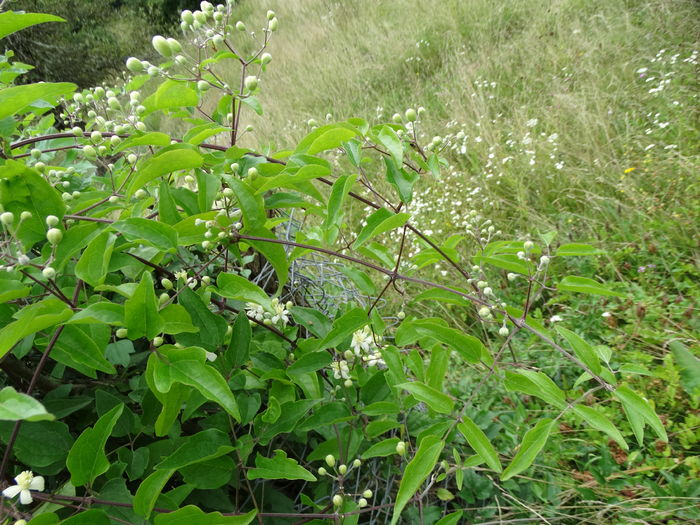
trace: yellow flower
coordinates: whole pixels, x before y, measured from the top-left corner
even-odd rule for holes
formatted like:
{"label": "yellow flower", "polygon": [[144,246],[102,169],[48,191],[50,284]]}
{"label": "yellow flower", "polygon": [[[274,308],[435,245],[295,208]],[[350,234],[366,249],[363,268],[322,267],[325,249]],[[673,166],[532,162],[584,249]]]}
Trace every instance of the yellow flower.
{"label": "yellow flower", "polygon": [[637,169],[635,168],[637,167],[630,167],[632,168],[628,168],[625,170],[624,171],[625,174],[629,173]]}

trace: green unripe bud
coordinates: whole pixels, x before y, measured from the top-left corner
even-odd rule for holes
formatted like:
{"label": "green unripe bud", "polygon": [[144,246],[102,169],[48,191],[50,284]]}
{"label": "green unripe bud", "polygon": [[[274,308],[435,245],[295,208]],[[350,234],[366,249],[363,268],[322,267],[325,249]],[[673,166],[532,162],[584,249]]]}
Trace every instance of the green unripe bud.
{"label": "green unripe bud", "polygon": [[168,38],[167,43],[171,51],[171,54],[176,54],[182,51],[182,45],[176,39],[172,38]]}
{"label": "green unripe bud", "polygon": [[225,188],[222,193],[225,197],[229,198],[233,197],[234,193],[232,189],[230,188]]}
{"label": "green unripe bud", "polygon": [[415,110],[416,109],[410,108],[408,109],[407,109],[405,113],[405,117],[408,122],[415,122],[417,119],[417,114]]}
{"label": "green unripe bud", "polygon": [[133,164],[137,162],[137,155],[132,153],[127,156],[127,161],[129,164]]}
{"label": "green unripe bud", "polygon": [[222,47],[224,42],[224,37],[221,35],[216,34],[212,39],[213,44],[218,48],[218,47]]}
{"label": "green unripe bud", "polygon": [[396,446],[396,453],[402,456],[405,454],[406,450],[406,446],[405,442],[401,441],[399,441]]}
{"label": "green unripe bud", "polygon": [[20,215],[20,220],[23,221],[28,220],[32,217],[32,213],[28,211],[23,211]]}
{"label": "green unripe bud", "polygon": [[140,121],[138,122],[136,122],[135,127],[138,131],[145,132],[147,128],[144,122]]}
{"label": "green unripe bud", "polygon": [[161,281],[161,285],[164,289],[168,290],[172,290],[174,286],[172,281],[171,280],[167,278],[163,278]]}
{"label": "green unripe bud", "polygon": [[534,245],[535,244],[531,241],[525,241],[523,245],[525,251],[529,251],[533,249]]}
{"label": "green unripe bud", "polygon": [[121,105],[119,101],[116,97],[109,97],[107,102],[109,107],[114,110],[119,110],[121,109]]}
{"label": "green unripe bud", "polygon": [[144,66],[141,60],[135,57],[129,57],[126,62],[126,66],[128,70],[135,73],[139,73],[144,71]]}
{"label": "green unripe bud", "polygon": [[344,475],[347,471],[347,467],[345,464],[341,464],[338,468],[338,472],[342,475]]}
{"label": "green unripe bud", "polygon": [[278,19],[275,17],[269,21],[269,28],[272,33],[278,29]]}
{"label": "green unripe bud", "polygon": [[119,200],[119,196],[115,195],[113,195],[109,197],[109,202],[113,204],[117,203]]}
{"label": "green unripe bud", "polygon": [[120,144],[121,140],[120,136],[114,135],[110,137],[110,145],[114,147]]}
{"label": "green unripe bud", "polygon": [[545,266],[549,264],[550,260],[551,259],[547,256],[543,255],[540,259],[540,264],[541,266]]}
{"label": "green unripe bud", "polygon": [[399,113],[395,113],[392,117],[392,120],[396,123],[398,124],[403,122],[403,118],[402,117]]}
{"label": "green unripe bud", "polygon": [[186,23],[190,25],[194,22],[195,19],[193,13],[189,10],[183,10],[181,14],[181,20]]}
{"label": "green unripe bud", "polygon": [[147,193],[145,190],[141,189],[139,189],[134,193],[134,197],[139,200],[142,199],[146,198],[148,194]]}
{"label": "green unripe bud", "polygon": [[326,475],[327,474],[327,470],[323,467],[320,467],[318,470],[318,474],[322,476]]}
{"label": "green unripe bud", "polygon": [[338,507],[342,505],[343,501],[343,497],[341,495],[337,494],[333,496],[332,501],[334,505]]}
{"label": "green unripe bud", "polygon": [[83,129],[77,126],[76,126],[71,129],[72,133],[77,137],[82,137],[83,135]]}
{"label": "green unripe bud", "polygon": [[159,305],[161,306],[168,302],[170,298],[170,297],[167,293],[163,292],[159,297]]}
{"label": "green unripe bud", "polygon": [[8,226],[12,225],[14,222],[14,218],[15,220],[14,214],[11,212],[5,212],[1,214],[0,215],[0,221],[3,225]]}
{"label": "green unripe bud", "polygon": [[55,226],[59,223],[59,219],[57,216],[53,215],[48,215],[45,220],[46,223],[49,228],[51,228]]}
{"label": "green unripe bud", "polygon": [[90,136],[90,140],[95,144],[96,144],[102,141],[102,133],[96,130],[92,132]]}
{"label": "green unripe bud", "polygon": [[246,27],[244,23],[242,21],[238,21],[235,26],[236,30],[243,32],[246,31]]}
{"label": "green unripe bud", "polygon": [[116,337],[122,339],[122,338],[126,338],[128,335],[128,329],[124,328],[118,328],[115,333]]}
{"label": "green unripe bud", "polygon": [[47,279],[53,279],[56,275],[56,270],[51,267],[46,266],[42,271],[42,275]]}
{"label": "green unripe bud", "polygon": [[373,494],[373,493],[370,489],[366,489],[362,494],[363,497],[366,498],[372,498]]}
{"label": "green unripe bud", "polygon": [[158,336],[152,340],[152,343],[154,347],[158,347],[162,345],[164,341],[162,337]]}
{"label": "green unripe bud", "polygon": [[258,85],[258,79],[256,76],[250,75],[252,76],[247,76],[244,81],[244,85],[246,89],[252,91],[256,89]]}
{"label": "green unripe bud", "polygon": [[75,93],[72,98],[77,103],[81,103],[83,100],[82,94],[80,93]]}
{"label": "green unripe bud", "polygon": [[330,467],[334,467],[336,463],[336,460],[334,456],[330,454],[326,456],[325,459],[326,464]]}
{"label": "green unripe bud", "polygon": [[47,231],[46,237],[49,243],[53,245],[60,243],[63,237],[63,233],[60,229],[52,228]]}
{"label": "green unripe bud", "polygon": [[170,46],[166,38],[160,35],[155,35],[152,40],[152,44],[154,48],[161,56],[165,57],[169,57],[174,53]]}
{"label": "green unripe bud", "polygon": [[211,86],[208,82],[204,80],[200,80],[199,82],[198,80],[197,86],[199,90],[204,92],[209,90]]}
{"label": "green unripe bud", "polygon": [[155,66],[150,66],[149,68],[148,66],[147,72],[149,76],[157,76],[160,72],[159,68]]}
{"label": "green unripe bud", "polygon": [[105,91],[103,87],[99,86],[94,89],[94,94],[97,99],[103,98],[102,97],[105,95]]}
{"label": "green unripe bud", "polygon": [[175,62],[180,65],[184,65],[187,63],[187,59],[185,56],[181,55],[177,55],[175,58]]}
{"label": "green unripe bud", "polygon": [[34,168],[40,172],[42,172],[42,174],[46,167],[45,163],[41,162],[37,162],[36,164],[35,162]]}
{"label": "green unripe bud", "polygon": [[40,158],[42,153],[40,149],[35,148],[30,151],[32,158],[37,159],[39,159]]}
{"label": "green unripe bud", "polygon": [[232,172],[236,172],[238,171],[240,166],[239,165],[238,163],[232,163],[230,166]]}
{"label": "green unripe bud", "polygon": [[269,21],[275,18],[275,14],[274,11],[270,10],[268,10],[266,14],[266,16]]}
{"label": "green unripe bud", "polygon": [[257,176],[258,175],[258,171],[257,168],[253,167],[249,168],[247,173],[249,177],[253,178]]}
{"label": "green unripe bud", "polygon": [[508,336],[509,332],[509,330],[506,326],[502,326],[499,330],[498,334],[504,337]]}
{"label": "green unripe bud", "polygon": [[206,14],[201,11],[195,11],[193,14],[195,21],[193,24],[202,24],[206,23],[206,18],[207,20]]}
{"label": "green unripe bud", "polygon": [[264,53],[261,57],[261,63],[264,65],[266,65],[270,63],[272,59],[272,57],[270,53]]}
{"label": "green unripe bud", "polygon": [[368,505],[368,501],[364,498],[360,498],[358,501],[358,506],[361,508],[363,508],[367,506]]}
{"label": "green unripe bud", "polygon": [[406,315],[404,311],[400,311],[399,313],[398,311],[397,317],[400,321],[401,320],[405,319]]}
{"label": "green unripe bud", "polygon": [[82,147],[82,151],[86,158],[91,159],[95,158],[97,154],[96,155],[96,151],[94,147],[90,145],[86,145]]}
{"label": "green unripe bud", "polygon": [[480,309],[479,310],[478,312],[481,317],[489,317],[491,314],[490,308],[489,308],[485,306]]}

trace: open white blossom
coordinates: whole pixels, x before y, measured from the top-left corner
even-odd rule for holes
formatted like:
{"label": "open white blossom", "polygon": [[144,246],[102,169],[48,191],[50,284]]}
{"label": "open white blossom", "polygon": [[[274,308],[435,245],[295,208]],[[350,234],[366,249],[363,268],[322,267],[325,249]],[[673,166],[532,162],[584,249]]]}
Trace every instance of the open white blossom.
{"label": "open white blossom", "polygon": [[271,303],[272,304],[273,314],[270,320],[274,323],[282,322],[282,324],[286,326],[289,321],[287,306],[276,298],[274,298]]}
{"label": "open white blossom", "polygon": [[43,491],[44,489],[44,478],[41,476],[34,476],[32,472],[27,470],[22,472],[14,478],[17,484],[6,488],[2,491],[3,497],[12,498],[19,494],[21,503],[26,505],[32,503],[33,499],[30,490]]}
{"label": "open white blossom", "polygon": [[358,358],[363,353],[369,352],[375,345],[372,332],[369,326],[366,326],[361,329],[354,332],[352,339],[351,346],[353,350]]}
{"label": "open white blossom", "polygon": [[349,379],[350,375],[348,363],[345,359],[340,361],[333,361],[331,364],[331,369],[333,370],[333,374],[335,379]]}
{"label": "open white blossom", "polygon": [[252,318],[258,321],[263,321],[265,312],[262,306],[254,303],[248,302],[246,305],[247,314]]}

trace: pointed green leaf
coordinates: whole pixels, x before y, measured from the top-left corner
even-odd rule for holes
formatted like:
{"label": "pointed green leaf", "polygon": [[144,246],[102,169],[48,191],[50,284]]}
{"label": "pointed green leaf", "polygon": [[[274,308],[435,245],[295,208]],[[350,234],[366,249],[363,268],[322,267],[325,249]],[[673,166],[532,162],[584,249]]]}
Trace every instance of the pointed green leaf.
{"label": "pointed green leaf", "polygon": [[451,413],[454,407],[454,400],[442,392],[419,381],[397,384],[396,387],[406,390],[417,399],[427,404],[430,408],[439,413],[447,414]]}
{"label": "pointed green leaf", "polygon": [[406,213],[401,213],[395,214],[384,208],[380,208],[370,215],[367,219],[367,223],[360,232],[353,244],[353,250],[358,248],[374,237],[381,234],[403,226],[410,218],[410,214]]}
{"label": "pointed green leaf", "polygon": [[109,268],[109,264],[116,239],[115,235],[108,232],[103,232],[92,240],[84,251],[75,267],[75,275],[79,278],[93,287],[102,284]]}
{"label": "pointed green leaf", "polygon": [[257,510],[253,510],[245,514],[236,516],[225,516],[218,512],[206,513],[194,505],[189,505],[174,512],[159,514],[155,517],[154,524],[157,525],[248,525],[253,522],[257,514]]}
{"label": "pointed green leaf", "polygon": [[134,497],[133,504],[133,510],[139,515],[145,518],[149,518],[155,505],[157,499],[165,485],[175,472],[175,470],[156,470],[146,478],[140,485]]}
{"label": "pointed green leaf", "polygon": [[605,285],[588,278],[575,276],[565,276],[557,285],[558,290],[598,295],[621,297],[626,297],[625,294],[612,290]]}
{"label": "pointed green leaf", "polygon": [[28,27],[39,24],[49,22],[66,22],[63,18],[49,14],[37,13],[25,13],[21,12],[5,11],[0,14],[0,39],[4,38],[9,35]]}
{"label": "pointed green leaf", "polygon": [[505,385],[508,390],[513,391],[519,391],[539,398],[563,411],[567,406],[566,397],[563,391],[547,376],[544,373],[527,370],[521,370],[517,372],[506,371],[506,380]]}
{"label": "pointed green leaf", "polygon": [[490,468],[500,473],[503,469],[497,453],[484,433],[467,415],[462,415],[462,421],[456,426],[464,436],[469,444],[474,450],[486,463]]}
{"label": "pointed green leaf", "polygon": [[137,241],[154,247],[161,251],[168,252],[176,252],[178,244],[178,235],[175,229],[170,225],[150,219],[134,217],[112,223],[112,227],[123,234],[125,238],[131,241]]}
{"label": "pointed green leaf", "polygon": [[621,402],[625,410],[628,414],[631,412],[638,416],[651,427],[658,437],[662,440],[668,442],[668,437],[662,422],[646,400],[629,388],[625,386],[620,386],[615,390],[614,394]]}
{"label": "pointed green leaf", "polygon": [[45,407],[37,400],[30,396],[16,391],[13,387],[8,386],[0,390],[0,420],[13,421],[23,420],[30,421],[52,420],[56,419],[53,415],[47,412]]}
{"label": "pointed green leaf", "polygon": [[391,521],[391,525],[396,525],[400,519],[400,515],[404,508],[433,470],[444,446],[444,442],[434,435],[429,435],[423,438],[415,455],[405,468],[403,477],[400,483],[395,502],[393,515]]}
{"label": "pointed green leaf", "polygon": [[521,443],[518,451],[511,462],[501,476],[501,480],[505,481],[525,470],[533,463],[538,454],[544,446],[554,425],[554,421],[546,418],[541,420],[525,434]]}
{"label": "pointed green leaf", "polygon": [[187,170],[199,167],[203,164],[203,157],[189,145],[179,145],[179,147],[173,147],[150,158],[141,165],[132,181],[129,185],[125,195],[129,198],[139,189],[143,187],[149,182],[161,176],[181,170]]}
{"label": "pointed green leaf", "polygon": [[258,453],[255,461],[256,467],[248,470],[247,475],[248,479],[252,480],[259,479],[281,479],[294,480],[299,479],[309,481],[317,481],[316,477],[306,469],[298,464],[296,460],[287,457],[287,454],[282,450],[274,450],[275,454],[273,458],[266,458]]}
{"label": "pointed green leaf", "polygon": [[620,445],[621,449],[628,450],[628,446],[621,433],[607,417],[598,412],[595,408],[583,405],[575,405],[573,408],[574,412],[587,422],[592,427],[607,434]]}
{"label": "pointed green leaf", "polygon": [[597,354],[591,346],[579,336],[575,333],[569,330],[559,326],[555,327],[559,334],[566,339],[576,355],[593,373],[600,374],[601,370],[600,360]]}
{"label": "pointed green leaf", "polygon": [[152,277],[150,273],[146,272],[142,275],[141,281],[131,298],[124,302],[125,321],[128,332],[128,337],[133,340],[144,337],[151,339],[163,331],[163,321],[158,312],[158,303],[155,295]]}
{"label": "pointed green leaf", "polygon": [[41,83],[31,84],[9,87],[4,89],[0,89],[0,120],[20,112],[29,106],[39,101],[44,101],[50,103],[53,107],[57,103],[59,98],[73,92],[78,87],[72,83],[55,83],[43,82]]}
{"label": "pointed green leaf", "polygon": [[100,475],[109,469],[110,463],[105,454],[105,445],[125,406],[121,403],[98,419],[94,426],[83,431],[70,449],[66,462],[66,466],[71,474],[71,482],[75,487],[90,484]]}
{"label": "pointed green leaf", "polygon": [[557,250],[555,254],[557,256],[589,256],[605,254],[606,252],[603,250],[598,249],[590,245],[575,243],[561,245]]}
{"label": "pointed green leaf", "polygon": [[226,298],[255,303],[263,307],[270,312],[271,304],[270,299],[266,292],[258,286],[240,275],[228,273],[220,273],[217,279],[217,288],[213,290],[216,294]]}
{"label": "pointed green leaf", "polygon": [[196,91],[188,86],[185,82],[166,79],[158,88],[155,93],[146,98],[143,102],[146,112],[141,116],[143,117],[155,111],[166,109],[185,107],[193,107],[199,105],[199,98]]}

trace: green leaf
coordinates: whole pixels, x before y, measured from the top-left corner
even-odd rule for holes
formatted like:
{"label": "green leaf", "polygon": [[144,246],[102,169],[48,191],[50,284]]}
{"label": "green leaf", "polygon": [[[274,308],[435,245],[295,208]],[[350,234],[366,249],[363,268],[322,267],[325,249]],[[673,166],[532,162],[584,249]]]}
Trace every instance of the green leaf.
{"label": "green leaf", "polygon": [[90,484],[100,475],[104,473],[109,469],[110,463],[105,454],[105,445],[125,406],[120,403],[97,420],[94,427],[86,429],[77,439],[69,452],[66,462],[66,466],[71,474],[71,483],[76,487]]}
{"label": "green leaf", "polygon": [[133,502],[133,509],[135,513],[145,518],[149,518],[155,505],[157,499],[165,485],[175,472],[175,470],[156,470],[146,478],[140,485],[135,494]]}
{"label": "green leaf", "polygon": [[400,483],[395,502],[393,515],[391,521],[391,525],[395,525],[399,521],[400,515],[404,508],[430,474],[435,466],[442,450],[444,446],[444,442],[437,437],[432,435],[428,435],[421,441],[416,454],[405,468],[403,477]]}
{"label": "green leaf", "polygon": [[384,146],[388,151],[395,164],[400,167],[403,161],[403,143],[394,130],[390,127],[385,125],[381,127],[377,135],[377,138],[380,144]]}
{"label": "green leaf", "polygon": [[[177,209],[177,205],[172,194],[170,186],[167,181],[163,181],[160,185],[158,195],[158,216],[160,221],[166,224],[175,225],[181,222],[182,218]],[[178,239],[179,244],[182,244],[181,239]],[[177,233],[180,233],[176,230]]]}
{"label": "green leaf", "polygon": [[31,289],[20,281],[14,280],[2,280],[2,289],[0,289],[0,304],[29,295]]}
{"label": "green leaf", "polygon": [[227,329],[227,324],[223,317],[215,314],[209,309],[200,296],[188,287],[185,287],[180,290],[178,297],[179,304],[183,306],[190,315],[192,324],[199,330],[195,333],[181,333],[177,338],[179,343],[188,346],[200,346],[210,351],[215,351],[223,342]]}
{"label": "green leaf", "polygon": [[44,101],[48,103],[52,106],[55,106],[59,98],[73,92],[77,88],[76,84],[70,83],[52,83],[45,82],[41,83],[31,84],[9,87],[4,89],[0,89],[0,120],[16,114],[20,112],[29,106],[39,101]]}
{"label": "green leaf", "polygon": [[241,311],[236,318],[233,326],[230,343],[224,355],[225,361],[230,369],[234,369],[238,368],[248,361],[250,344],[252,337],[252,329],[249,320],[245,311]]}
{"label": "green leaf", "polygon": [[396,333],[395,340],[397,345],[404,346],[412,344],[421,338],[428,337],[447,345],[454,350],[466,361],[472,363],[476,363],[482,358],[482,354],[486,352],[484,345],[480,340],[472,336],[465,334],[461,331],[444,326],[430,319],[420,319],[418,320],[408,320],[403,322]]}
{"label": "green leaf", "polygon": [[199,98],[197,92],[193,89],[188,87],[185,82],[166,79],[158,88],[155,92],[143,101],[143,105],[147,110],[142,114],[142,118],[155,111],[166,109],[185,107],[193,107],[199,105]]}
{"label": "green leaf", "polygon": [[460,510],[446,515],[434,524],[436,525],[456,525],[462,522],[463,511]]}
{"label": "green leaf", "polygon": [[674,341],[668,344],[680,372],[680,376],[681,384],[687,393],[692,396],[696,394],[700,388],[700,360],[689,351],[686,346],[678,341]]}
{"label": "green leaf", "polygon": [[161,176],[181,170],[186,170],[200,167],[203,163],[203,158],[197,151],[190,149],[192,146],[180,144],[164,151],[150,158],[141,165],[132,181],[129,185],[126,194],[127,198],[131,198],[136,191],[144,186],[149,182]]}
{"label": "green leaf", "polygon": [[114,367],[104,356],[106,341],[102,341],[99,345],[90,330],[91,326],[66,325],[59,337],[51,354],[52,358],[65,365],[73,368],[91,377],[96,378],[95,369],[110,374],[117,372]]}
{"label": "green leaf", "polygon": [[324,350],[305,354],[287,368],[287,373],[298,375],[302,375],[310,372],[314,372],[328,366],[332,362],[332,357],[330,353]]}
{"label": "green leaf", "polygon": [[530,267],[529,263],[518,258],[517,255],[511,254],[500,254],[502,255],[480,256],[476,256],[472,257],[472,261],[477,265],[486,264],[512,272],[524,275],[529,275],[530,271]]}
{"label": "green leaf", "polygon": [[199,145],[207,139],[220,133],[229,132],[230,134],[230,128],[224,127],[214,123],[206,123],[191,128],[183,137],[183,141],[195,145]]}
{"label": "green leaf", "polygon": [[[625,386],[619,386],[613,393],[623,405],[625,411],[629,414],[630,412],[641,417],[643,421],[647,423],[661,440],[668,442],[668,437],[664,427],[660,419],[645,399],[629,388]],[[642,445],[641,440],[639,444]]]}
{"label": "green leaf", "polygon": [[228,184],[234,192],[238,201],[243,217],[243,222],[246,228],[250,230],[254,230],[263,228],[267,219],[265,211],[263,196],[259,195],[255,195],[251,188],[245,183],[237,179],[231,179]]}
{"label": "green leaf", "polygon": [[537,422],[537,424],[525,434],[521,443],[518,451],[509,465],[501,475],[501,480],[505,481],[525,470],[533,463],[537,455],[544,446],[554,425],[554,421],[546,418]]}
{"label": "green leaf", "polygon": [[297,461],[288,457],[285,451],[279,449],[274,451],[275,454],[273,458],[266,458],[258,453],[255,460],[256,468],[248,469],[247,476],[249,480],[262,479],[281,479],[294,480],[299,479],[309,481],[317,481],[317,479],[311,472],[299,465]]}
{"label": "green leaf", "polygon": [[417,399],[427,404],[430,408],[439,413],[447,414],[451,413],[454,407],[454,400],[442,392],[419,381],[397,384],[396,387],[406,390]]}
{"label": "green leaf", "polygon": [[218,512],[206,513],[194,505],[189,505],[174,512],[160,514],[155,517],[154,524],[157,525],[247,525],[253,522],[257,514],[257,510],[253,510],[245,514],[237,516],[225,516]]}
{"label": "green leaf", "polygon": [[16,421],[21,420],[31,421],[54,420],[54,416],[46,411],[45,407],[37,400],[30,396],[22,393],[18,393],[13,387],[8,386],[0,390],[0,420]]}
{"label": "green leaf", "polygon": [[175,470],[180,469],[186,466],[220,457],[234,450],[230,442],[228,435],[220,430],[212,428],[187,437],[175,451],[155,466],[156,469]]}
{"label": "green leaf", "polygon": [[158,312],[158,304],[154,290],[154,284],[150,273],[146,272],[143,275],[140,283],[131,297],[124,303],[125,321],[128,332],[128,337],[133,340],[144,337],[151,339],[162,332],[164,324]]}
{"label": "green leaf", "polygon": [[350,310],[333,322],[331,330],[320,343],[318,349],[319,350],[335,347],[341,343],[355,332],[365,326],[369,321],[367,314],[363,309],[359,308],[355,308]]}
{"label": "green leaf", "polygon": [[621,433],[608,418],[597,411],[592,407],[581,405],[575,405],[572,410],[584,420],[592,427],[607,434],[620,445],[621,449],[628,450],[628,446]]}
{"label": "green leaf", "polygon": [[343,204],[356,179],[356,175],[343,175],[336,180],[333,185],[331,190],[331,194],[328,200],[326,216],[322,226],[326,243],[331,244],[335,241],[339,233],[342,221],[343,213]]}
{"label": "green leaf", "polygon": [[508,390],[513,391],[519,391],[539,398],[563,411],[567,406],[566,397],[563,391],[547,376],[544,373],[527,370],[521,370],[517,372],[506,371],[506,380],[505,385]]}
{"label": "green leaf", "polygon": [[361,459],[367,459],[375,457],[384,457],[396,454],[396,446],[400,440],[396,436],[391,438],[385,439],[373,445],[361,454]]}
{"label": "green leaf", "polygon": [[79,513],[60,522],[63,525],[109,525],[112,523],[105,510],[99,509],[91,509]]}
{"label": "green leaf", "polygon": [[101,323],[120,326],[124,325],[124,306],[106,301],[102,301],[90,305],[75,313],[66,324],[84,324]]}
{"label": "green leaf", "polygon": [[291,171],[289,167],[279,174],[268,179],[256,190],[256,194],[261,194],[271,189],[287,188],[298,189],[298,184],[329,175],[331,171],[329,167],[317,164],[307,164],[295,171]]}
{"label": "green leaf", "polygon": [[603,250],[598,249],[590,245],[575,243],[561,245],[557,250],[555,254],[557,256],[589,256],[605,254],[606,252]]}
{"label": "green leaf", "polygon": [[486,463],[490,468],[500,473],[503,469],[497,453],[484,433],[467,415],[462,415],[462,421],[456,426],[464,436],[469,444],[474,450]]}
{"label": "green leaf", "polygon": [[15,12],[11,11],[0,12],[0,39],[4,38],[9,35],[28,27],[47,22],[65,22],[64,18],[48,14]]}
{"label": "green leaf", "polygon": [[137,241],[154,247],[163,252],[176,252],[178,244],[178,235],[175,229],[170,225],[150,219],[133,217],[113,223],[112,227],[123,234],[126,239],[130,241]]}
{"label": "green leaf", "polygon": [[181,349],[170,347],[161,347],[159,350],[167,362],[163,362],[155,355],[150,356],[149,361],[154,359],[156,387],[163,393],[168,392],[174,382],[190,386],[198,390],[203,397],[220,405],[231,417],[240,422],[240,414],[236,400],[225,380],[217,370],[206,364],[206,354],[204,350],[196,347]]}
{"label": "green leaf", "polygon": [[388,181],[397,191],[402,202],[405,203],[410,203],[412,199],[413,187],[419,176],[417,173],[410,173],[400,167],[400,164],[397,165],[390,157],[384,157],[386,168],[386,176]]}
{"label": "green leaf", "polygon": [[374,237],[383,233],[393,230],[402,226],[409,220],[411,214],[405,213],[395,214],[384,208],[380,208],[370,215],[367,219],[367,223],[358,235],[352,246],[355,250]]}
{"label": "green leaf", "polygon": [[594,349],[585,341],[575,333],[563,327],[557,326],[556,329],[559,334],[566,339],[576,355],[593,373],[600,374],[601,370],[601,366],[599,358]]}
{"label": "green leaf", "polygon": [[[61,219],[65,213],[66,207],[59,193],[40,175],[35,171],[16,161],[6,160],[4,165],[0,166],[0,204],[5,211],[13,212],[17,218],[24,211],[29,211],[33,215],[28,219],[22,221],[15,231],[15,234],[28,250],[34,243],[45,241],[46,229],[45,219],[47,215],[54,215]],[[59,250],[69,239],[67,234],[60,245]],[[59,265],[53,264],[54,268],[59,269]],[[56,257],[58,260],[58,249]]]}
{"label": "green leaf", "polygon": [[75,275],[93,287],[102,284],[109,269],[109,264],[116,239],[116,236],[108,232],[103,232],[91,241],[83,253],[75,267]]}
{"label": "green leaf", "polygon": [[171,139],[168,134],[160,132],[149,132],[144,134],[134,135],[127,138],[116,147],[112,152],[115,154],[130,148],[147,145],[164,147],[170,145]]}
{"label": "green leaf", "polygon": [[6,325],[0,331],[0,358],[6,354],[15,344],[28,335],[44,330],[69,319],[72,315],[72,311],[62,302],[56,299],[49,298],[24,308],[21,312],[21,316],[17,320]]}
{"label": "green leaf", "polygon": [[[254,247],[256,251],[260,252],[272,266],[275,271],[278,281],[277,285],[279,291],[283,288],[288,279],[289,266],[287,255],[284,248],[281,244],[262,241],[258,241],[246,240],[245,242]],[[277,238],[271,231],[262,228],[249,231],[250,235],[276,240]]]}
{"label": "green leaf", "polygon": [[612,290],[605,285],[588,278],[575,276],[565,276],[557,285],[558,290],[598,295],[621,297],[627,297],[623,294]]}
{"label": "green leaf", "polygon": [[271,304],[270,299],[266,292],[258,286],[240,275],[228,273],[220,273],[217,278],[217,288],[213,290],[217,294],[228,299],[250,302],[258,304],[270,312]]}
{"label": "green leaf", "polygon": [[370,277],[363,271],[357,268],[350,266],[341,266],[338,268],[340,272],[350,279],[355,286],[363,293],[370,295],[374,295],[376,292],[376,287]]}
{"label": "green leaf", "polygon": [[300,141],[296,149],[296,153],[305,153],[309,155],[314,155],[322,151],[338,148],[345,142],[351,139],[357,135],[357,131],[352,126],[345,124],[329,124],[315,129]]}

